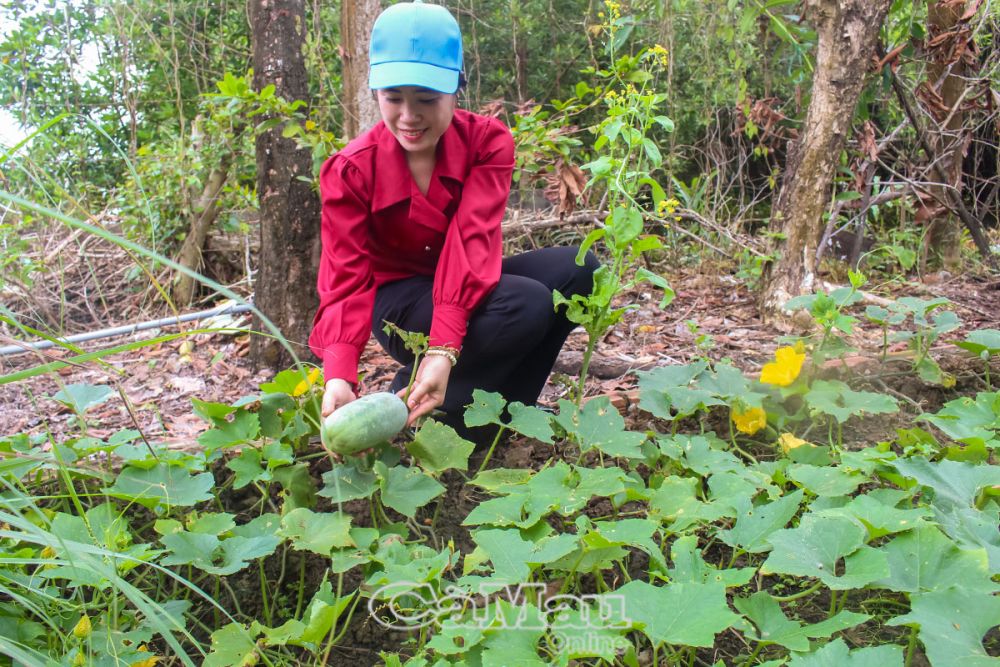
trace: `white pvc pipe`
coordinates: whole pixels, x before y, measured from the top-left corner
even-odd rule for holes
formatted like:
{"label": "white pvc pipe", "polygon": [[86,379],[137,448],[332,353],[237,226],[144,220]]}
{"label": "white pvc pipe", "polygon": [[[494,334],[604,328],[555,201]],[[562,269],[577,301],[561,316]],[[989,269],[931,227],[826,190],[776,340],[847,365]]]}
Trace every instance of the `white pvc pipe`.
{"label": "white pvc pipe", "polygon": [[[58,339],[59,342],[72,343],[84,342],[101,338],[128,335],[140,331],[174,325],[185,322],[224,315],[235,315],[250,311],[251,305],[230,305],[183,315],[93,331]],[[58,343],[51,341],[46,340],[38,342],[7,346],[0,349],[0,356],[6,356],[54,347]]]}

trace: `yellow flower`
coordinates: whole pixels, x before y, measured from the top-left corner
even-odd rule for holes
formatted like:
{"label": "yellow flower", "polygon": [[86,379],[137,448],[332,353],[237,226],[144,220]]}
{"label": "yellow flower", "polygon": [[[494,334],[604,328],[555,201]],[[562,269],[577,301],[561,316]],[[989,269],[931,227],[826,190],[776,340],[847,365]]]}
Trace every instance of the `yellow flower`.
{"label": "yellow flower", "polygon": [[757,432],[766,426],[767,422],[767,414],[761,407],[752,407],[742,412],[732,411],[732,419],[739,431],[751,435]]}
{"label": "yellow flower", "polygon": [[56,554],[55,550],[50,546],[46,546],[42,551],[40,555],[43,558],[48,559],[55,558]]}
{"label": "yellow flower", "polygon": [[668,50],[660,44],[656,44],[649,49],[648,53],[663,67],[667,67],[669,64]]}
{"label": "yellow flower", "polygon": [[763,383],[783,387],[789,386],[799,375],[805,359],[804,349],[800,340],[794,347],[787,346],[776,349],[775,362],[765,363],[759,380]]}
{"label": "yellow flower", "polygon": [[92,624],[88,616],[84,614],[75,626],[72,632],[74,636],[80,639],[84,639],[90,635],[92,631]]}
{"label": "yellow flower", "polygon": [[661,216],[665,217],[673,215],[678,207],[680,206],[680,202],[675,198],[668,198],[660,201],[657,205],[657,211]]}
{"label": "yellow flower", "polygon": [[[150,657],[131,663],[130,667],[154,667],[161,658],[160,656],[152,655]],[[137,650],[140,652],[148,652],[148,648],[144,645],[140,645]]]}
{"label": "yellow flower", "polygon": [[304,126],[307,131],[311,131],[315,129],[318,125],[312,120],[310,119],[305,122]]}
{"label": "yellow flower", "polygon": [[779,446],[783,453],[787,455],[790,450],[800,447],[804,445],[813,446],[809,442],[797,437],[791,433],[783,433],[779,438],[778,442]]}
{"label": "yellow flower", "polygon": [[315,385],[320,375],[320,369],[314,368],[308,373],[307,378],[299,383],[298,384],[293,391],[292,395],[296,397],[300,396],[308,392],[313,385]]}

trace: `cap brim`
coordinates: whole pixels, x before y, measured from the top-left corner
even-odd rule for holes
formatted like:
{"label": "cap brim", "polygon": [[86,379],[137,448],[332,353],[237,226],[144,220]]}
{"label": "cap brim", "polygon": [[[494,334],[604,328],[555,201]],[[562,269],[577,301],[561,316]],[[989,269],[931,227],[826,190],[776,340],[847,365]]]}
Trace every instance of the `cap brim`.
{"label": "cap brim", "polygon": [[369,72],[369,88],[374,89],[405,86],[417,86],[445,93],[455,93],[458,87],[459,71],[440,67],[425,63],[409,62],[387,62],[371,65]]}

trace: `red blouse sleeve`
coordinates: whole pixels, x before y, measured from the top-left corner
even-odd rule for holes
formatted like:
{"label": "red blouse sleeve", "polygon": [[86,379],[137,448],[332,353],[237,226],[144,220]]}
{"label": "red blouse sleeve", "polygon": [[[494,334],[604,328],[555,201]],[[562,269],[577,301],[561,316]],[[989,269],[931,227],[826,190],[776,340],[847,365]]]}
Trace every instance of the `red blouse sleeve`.
{"label": "red blouse sleeve", "polygon": [[448,229],[435,274],[432,295],[433,313],[429,345],[446,345],[460,348],[466,333],[469,315],[495,287],[500,277],[502,252],[501,223],[507,203],[514,164],[514,143],[510,131],[498,120],[490,119],[469,148],[474,152],[469,172],[464,183],[461,201]]}
{"label": "red blouse sleeve", "polygon": [[346,159],[335,155],[324,164],[320,174],[322,251],[317,282],[319,304],[309,341],[311,350],[323,361],[324,379],[340,378],[356,385],[359,358],[369,338],[375,293],[368,238],[370,207],[366,200],[364,180],[359,170]]}

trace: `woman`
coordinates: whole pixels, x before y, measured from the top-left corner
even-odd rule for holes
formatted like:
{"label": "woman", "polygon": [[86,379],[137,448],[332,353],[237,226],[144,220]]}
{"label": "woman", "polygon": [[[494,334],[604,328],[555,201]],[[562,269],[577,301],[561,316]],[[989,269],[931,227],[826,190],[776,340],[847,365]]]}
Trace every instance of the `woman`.
{"label": "woman", "polygon": [[372,330],[381,346],[403,366],[390,387],[402,396],[412,372],[413,356],[398,337],[383,334],[384,321],[406,330],[428,333],[430,348],[421,360],[408,401],[409,424],[438,407],[446,413],[443,420],[468,438],[483,439],[464,429],[463,412],[475,388],[499,392],[509,400],[534,405],[573,324],[553,308],[552,290],[568,296],[589,293],[597,260],[589,253],[583,267],[575,265],[576,248],[546,248],[502,260],[501,226],[515,160],[511,133],[500,121],[455,108],[463,63],[461,33],[456,20],[444,7],[416,2],[395,4],[378,16],[371,35],[369,81],[383,120],[325,162],[320,175],[323,249],[318,279],[320,301],[310,341],[312,351],[323,360],[326,385],[321,409],[324,416],[356,398],[358,360]]}

